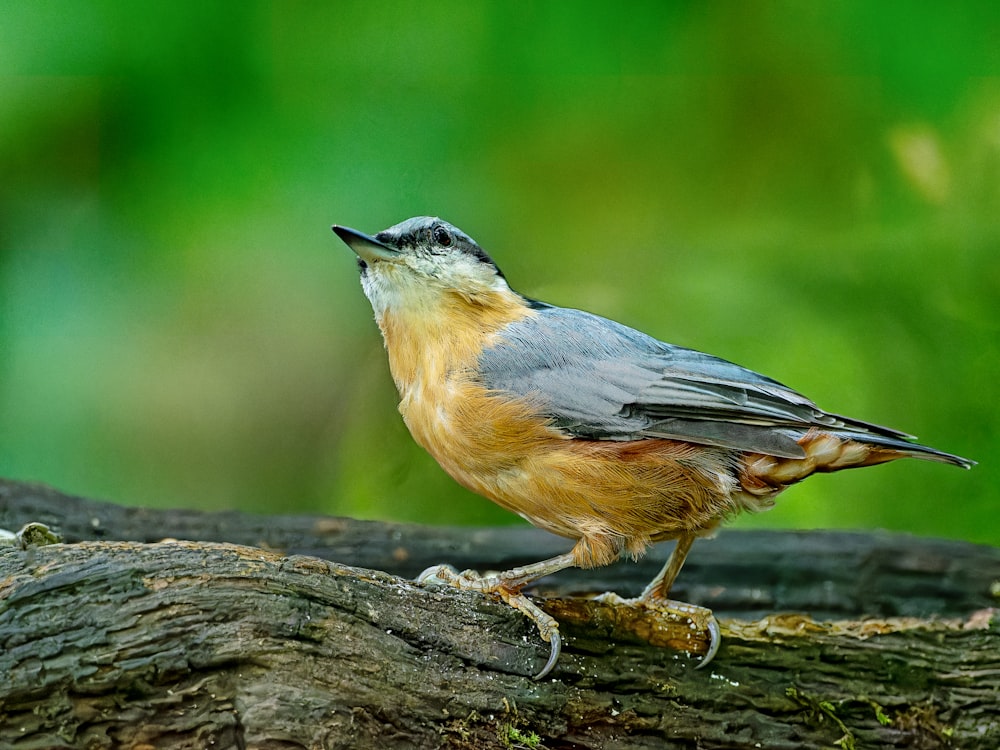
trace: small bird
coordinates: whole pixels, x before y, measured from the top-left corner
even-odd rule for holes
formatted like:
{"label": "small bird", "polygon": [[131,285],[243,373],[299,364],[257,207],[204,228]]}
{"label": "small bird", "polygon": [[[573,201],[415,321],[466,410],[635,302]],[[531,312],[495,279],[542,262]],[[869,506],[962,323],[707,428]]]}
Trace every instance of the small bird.
{"label": "small bird", "polygon": [[711,642],[701,667],[714,655],[720,638],[710,611],[669,601],[669,591],[696,537],[710,534],[721,521],[740,512],[768,509],[779,492],[810,475],[913,457],[970,468],[975,462],[912,442],[913,437],[893,429],[823,411],[806,397],[774,380],[720,358],[664,342],[601,316],[535,301],[512,290],[493,259],[463,231],[438,218],[416,216],[371,236],[337,224],[331,228],[357,255],[363,291],[371,302],[400,398],[399,410],[412,436],[457,482],[542,528],[576,541],[570,552],[510,571],[483,576],[438,565],[418,579],[494,594],[532,619],[550,648],[550,657],[536,679],[546,676],[558,660],[561,644],[557,622],[521,592],[525,585],[570,566],[586,568],[608,565],[626,554],[638,558],[654,541],[677,540],[670,559],[637,600],[643,606],[706,612]]}

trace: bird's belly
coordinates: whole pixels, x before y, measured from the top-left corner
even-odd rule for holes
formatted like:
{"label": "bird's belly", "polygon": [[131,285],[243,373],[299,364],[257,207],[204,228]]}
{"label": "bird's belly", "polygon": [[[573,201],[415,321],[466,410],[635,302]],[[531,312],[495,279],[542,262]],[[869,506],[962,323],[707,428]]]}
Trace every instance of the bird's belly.
{"label": "bird's belly", "polygon": [[553,428],[528,400],[507,398],[468,382],[444,384],[441,389],[408,391],[399,406],[412,435],[456,481],[547,530],[573,539],[614,536],[621,539],[621,549],[630,549],[686,531],[713,527],[722,516],[739,510],[733,497],[736,482],[731,451],[666,440],[598,441],[575,439]]}
{"label": "bird's belly", "polygon": [[527,478],[530,471],[527,467],[535,458],[551,450],[551,445],[566,442],[560,433],[548,426],[546,419],[538,415],[536,409],[522,399],[505,398],[468,381],[449,381],[440,386],[423,388],[419,383],[406,391],[399,407],[405,422],[415,441],[431,454],[456,481],[520,514],[523,510],[507,500]]}

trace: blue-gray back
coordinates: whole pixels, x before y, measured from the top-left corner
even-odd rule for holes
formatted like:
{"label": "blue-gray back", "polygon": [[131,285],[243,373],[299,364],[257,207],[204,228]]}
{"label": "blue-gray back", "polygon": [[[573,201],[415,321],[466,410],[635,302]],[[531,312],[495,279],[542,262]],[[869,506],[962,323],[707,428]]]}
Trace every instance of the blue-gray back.
{"label": "blue-gray back", "polygon": [[587,439],[624,440],[660,437],[788,457],[801,457],[805,454],[795,440],[813,426],[904,439],[905,433],[826,413],[802,395],[769,378],[719,358],[660,341],[621,324],[580,310],[541,306],[537,314],[509,325],[500,332],[499,341],[480,355],[479,370],[484,385],[538,401],[555,426],[573,436]]}

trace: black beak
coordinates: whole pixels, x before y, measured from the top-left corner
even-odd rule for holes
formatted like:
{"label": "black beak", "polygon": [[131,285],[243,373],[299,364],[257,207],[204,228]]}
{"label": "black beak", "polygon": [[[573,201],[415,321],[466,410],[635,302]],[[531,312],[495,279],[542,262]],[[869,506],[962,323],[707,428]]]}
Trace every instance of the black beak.
{"label": "black beak", "polygon": [[399,251],[373,237],[354,229],[338,225],[333,225],[331,230],[355,252],[359,258],[367,263],[382,261],[392,261],[400,255]]}

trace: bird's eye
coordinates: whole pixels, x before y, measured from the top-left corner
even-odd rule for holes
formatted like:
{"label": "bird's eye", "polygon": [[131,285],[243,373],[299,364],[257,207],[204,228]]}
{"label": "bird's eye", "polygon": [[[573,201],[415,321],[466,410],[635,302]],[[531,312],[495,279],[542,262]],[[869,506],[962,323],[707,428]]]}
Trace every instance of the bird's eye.
{"label": "bird's eye", "polygon": [[435,243],[442,247],[448,247],[452,245],[453,241],[452,234],[444,227],[439,225],[432,228],[432,236]]}

